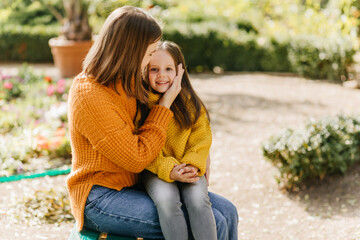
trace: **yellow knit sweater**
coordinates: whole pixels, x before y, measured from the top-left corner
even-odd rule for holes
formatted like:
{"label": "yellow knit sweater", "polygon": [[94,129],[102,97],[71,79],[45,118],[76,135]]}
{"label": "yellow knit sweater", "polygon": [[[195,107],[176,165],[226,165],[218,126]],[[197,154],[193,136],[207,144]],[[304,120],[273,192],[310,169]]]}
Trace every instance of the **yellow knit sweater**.
{"label": "yellow knit sweater", "polygon": [[135,98],[127,96],[120,83],[118,87],[119,96],[115,90],[97,83],[93,77],[78,76],[74,80],[69,95],[68,106],[68,117],[72,151],[72,170],[67,179],[72,211],[77,222],[78,230],[83,228],[83,216],[86,199],[93,185],[100,185],[120,191],[124,187],[132,186],[137,182],[139,173],[149,165],[159,153],[165,143],[167,127],[173,115],[170,110],[158,105],[154,106],[145,122],[136,135],[133,122],[136,112],[136,102]]}
{"label": "yellow knit sweater", "polygon": [[[174,118],[172,118],[169,124],[167,132],[167,137],[165,145],[157,157],[146,169],[158,175],[159,178],[169,182],[174,182],[170,178],[170,173],[175,164],[179,164],[184,163],[191,164],[199,168],[199,176],[202,176],[206,170],[206,159],[207,159],[212,141],[212,137],[210,125],[205,112],[203,109],[200,116],[194,125],[187,129],[182,129]],[[151,93],[149,95],[149,106],[152,110],[160,100],[160,95]]]}

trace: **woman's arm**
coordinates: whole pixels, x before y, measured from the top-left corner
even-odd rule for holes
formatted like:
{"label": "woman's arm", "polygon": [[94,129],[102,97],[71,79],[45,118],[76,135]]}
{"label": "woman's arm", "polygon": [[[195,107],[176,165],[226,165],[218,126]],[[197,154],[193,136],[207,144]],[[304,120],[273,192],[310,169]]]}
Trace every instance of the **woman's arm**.
{"label": "woman's arm", "polygon": [[91,144],[99,153],[119,166],[131,172],[141,172],[158,154],[165,143],[167,126],[173,114],[169,109],[158,105],[153,107],[143,126],[139,130],[139,134],[135,135],[132,131],[132,122],[126,111],[122,108],[115,105],[109,97],[99,94],[96,92],[88,92],[80,96],[76,96],[76,100],[69,102],[69,108],[70,122],[75,130],[79,131]]}

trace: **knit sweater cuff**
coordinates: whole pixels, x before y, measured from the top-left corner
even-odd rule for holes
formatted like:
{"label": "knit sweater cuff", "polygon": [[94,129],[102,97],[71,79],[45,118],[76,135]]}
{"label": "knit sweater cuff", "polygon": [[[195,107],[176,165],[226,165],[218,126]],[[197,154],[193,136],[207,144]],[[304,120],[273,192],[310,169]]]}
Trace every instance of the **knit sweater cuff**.
{"label": "knit sweater cuff", "polygon": [[165,126],[167,127],[173,115],[172,111],[165,107],[158,105],[154,105],[156,106],[153,106],[146,120],[146,122],[155,122],[161,125],[161,126]]}

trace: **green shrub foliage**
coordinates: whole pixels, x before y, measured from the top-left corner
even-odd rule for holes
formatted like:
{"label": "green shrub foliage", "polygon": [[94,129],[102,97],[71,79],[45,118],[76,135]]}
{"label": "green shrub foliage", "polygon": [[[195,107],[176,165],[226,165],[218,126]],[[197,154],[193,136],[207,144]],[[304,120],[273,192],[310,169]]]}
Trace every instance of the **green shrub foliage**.
{"label": "green shrub foliage", "polygon": [[50,48],[48,44],[49,39],[58,35],[59,27],[58,25],[50,26],[40,26],[32,27],[28,26],[12,25],[0,25],[0,61],[15,61],[38,62],[52,62],[52,56]]}
{"label": "green shrub foliage", "polygon": [[324,38],[317,36],[300,36],[289,44],[288,52],[289,50],[289,61],[298,74],[310,78],[338,80],[348,75],[347,68],[349,66],[353,63],[353,55],[356,53],[352,46],[350,38],[342,37],[338,36],[331,39]]}
{"label": "green shrub foliage", "polygon": [[326,118],[316,121],[311,121],[302,129],[292,130],[294,129],[288,129],[279,135],[273,136],[263,144],[262,148],[264,157],[277,167],[280,173],[276,180],[288,190],[298,190],[300,185],[312,180],[318,179],[322,180],[327,175],[338,173],[344,174],[349,166],[360,159],[360,116],[352,117],[338,116],[331,118]]}
{"label": "green shrub foliage", "polygon": [[[193,72],[212,71],[215,67],[219,67],[226,71],[257,71],[280,72],[293,72],[305,77],[319,79],[329,79],[338,81],[350,78],[349,67],[352,63],[355,52],[353,43],[348,34],[335,34],[323,36],[311,31],[299,31],[292,35],[284,34],[280,25],[271,31],[264,31],[260,25],[253,22],[249,18],[240,19],[235,16],[230,20],[223,16],[207,15],[196,5],[192,5],[197,11],[188,11],[180,7],[176,9],[176,4],[166,1],[155,1],[153,5],[153,14],[158,14],[160,18],[164,20],[164,39],[174,41],[180,45],[184,53],[189,70]],[[52,62],[51,50],[48,45],[48,40],[58,35],[60,25],[43,25],[29,26],[33,24],[38,24],[47,17],[48,13],[37,14],[39,10],[44,11],[39,4],[32,4],[28,3],[26,10],[18,13],[12,12],[4,24],[0,23],[0,61]],[[94,26],[101,26],[106,15],[120,4],[116,0],[112,4],[95,8],[97,18],[92,18]],[[169,17],[165,13],[167,8],[171,8],[168,13]],[[35,20],[33,14],[37,15],[36,23],[31,22]],[[18,21],[9,21],[14,17]],[[21,17],[15,17],[21,12]],[[137,5],[142,5],[135,1]]]}
{"label": "green shrub foliage", "polygon": [[257,71],[280,72],[294,72],[302,76],[315,79],[328,79],[338,81],[349,77],[348,67],[353,63],[353,58],[355,51],[351,43],[350,39],[343,37],[336,37],[336,39],[326,39],[316,36],[297,36],[287,40],[277,40],[273,38],[260,37],[253,32],[240,31],[235,34],[230,34],[234,31],[233,26],[228,24],[211,22],[201,23],[176,23],[165,28],[164,38],[176,42],[181,46],[190,71],[195,71],[212,70],[216,65],[222,68],[226,71]]}

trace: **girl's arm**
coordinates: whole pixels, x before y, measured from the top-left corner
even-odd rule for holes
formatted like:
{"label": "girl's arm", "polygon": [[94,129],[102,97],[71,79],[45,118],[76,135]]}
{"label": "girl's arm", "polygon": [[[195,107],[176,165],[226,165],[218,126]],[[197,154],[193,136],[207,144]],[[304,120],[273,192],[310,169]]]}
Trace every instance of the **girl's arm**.
{"label": "girl's arm", "polygon": [[173,157],[169,156],[164,157],[163,149],[159,154],[152,163],[148,166],[145,168],[155,174],[161,179],[168,182],[174,182],[174,180],[170,178],[170,174],[173,169],[175,165],[180,165],[180,162]]}
{"label": "girl's arm", "polygon": [[206,173],[206,163],[209,153],[212,141],[212,136],[211,131],[210,124],[207,118],[205,111],[202,111],[200,117],[192,127],[190,135],[185,149],[185,153],[184,157],[179,161],[182,163],[191,164],[199,169],[199,177]]}

